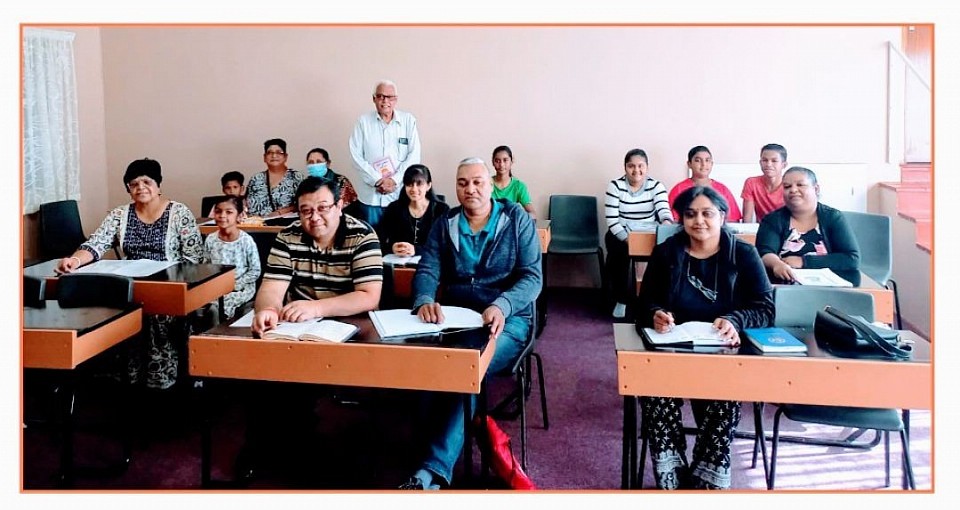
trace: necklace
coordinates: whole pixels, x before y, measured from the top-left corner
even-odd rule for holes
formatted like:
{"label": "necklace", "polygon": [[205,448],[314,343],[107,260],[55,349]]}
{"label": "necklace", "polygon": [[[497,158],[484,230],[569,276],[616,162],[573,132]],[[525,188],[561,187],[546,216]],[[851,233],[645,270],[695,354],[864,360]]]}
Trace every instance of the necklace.
{"label": "necklace", "polygon": [[419,236],[420,230],[420,223],[422,218],[418,218],[411,215],[410,221],[411,227],[413,231],[413,244],[415,245],[420,244]]}

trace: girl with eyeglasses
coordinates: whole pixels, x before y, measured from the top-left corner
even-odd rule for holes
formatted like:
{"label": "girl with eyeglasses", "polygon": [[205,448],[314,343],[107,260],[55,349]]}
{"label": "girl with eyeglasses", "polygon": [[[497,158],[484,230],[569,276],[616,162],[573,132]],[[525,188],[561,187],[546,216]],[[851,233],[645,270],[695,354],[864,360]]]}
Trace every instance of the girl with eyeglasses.
{"label": "girl with eyeglasses", "polygon": [[[655,247],[643,277],[639,298],[637,327],[652,328],[663,334],[675,326],[689,321],[710,322],[730,347],[740,345],[739,333],[746,328],[768,327],[772,325],[774,314],[773,290],[757,251],[749,244],[739,239],[722,227],[729,209],[726,200],[713,188],[696,186],[678,194],[673,208],[682,221],[682,230]],[[683,399],[666,397],[641,397],[645,432],[650,442],[657,487],[664,489],[726,489],[731,483],[730,448],[740,416],[741,403],[737,401],[690,400],[699,430],[691,461],[687,461],[682,416]]]}

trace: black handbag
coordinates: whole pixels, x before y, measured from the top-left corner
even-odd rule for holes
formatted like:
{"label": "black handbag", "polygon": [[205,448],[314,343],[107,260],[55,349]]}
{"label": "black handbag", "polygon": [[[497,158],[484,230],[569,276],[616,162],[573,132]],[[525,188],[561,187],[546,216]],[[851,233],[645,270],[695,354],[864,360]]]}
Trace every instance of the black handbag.
{"label": "black handbag", "polygon": [[895,359],[909,359],[912,354],[912,346],[900,342],[899,331],[878,327],[868,322],[862,316],[852,316],[831,306],[827,306],[822,310],[817,312],[814,327],[814,333],[818,343],[835,355],[847,357],[867,357]]}

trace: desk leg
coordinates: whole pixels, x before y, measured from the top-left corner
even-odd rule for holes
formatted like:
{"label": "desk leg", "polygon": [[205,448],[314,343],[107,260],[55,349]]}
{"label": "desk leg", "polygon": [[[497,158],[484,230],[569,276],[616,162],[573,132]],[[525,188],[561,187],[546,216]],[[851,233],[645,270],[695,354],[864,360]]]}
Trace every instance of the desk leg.
{"label": "desk leg", "polygon": [[474,437],[472,423],[472,399],[470,394],[463,394],[462,397],[464,400],[464,449],[463,453],[465,478],[472,479],[473,475],[473,447]]}
{"label": "desk leg", "polygon": [[73,438],[74,434],[73,417],[75,393],[74,386],[74,378],[71,370],[62,379],[59,398],[60,406],[61,448],[60,463],[59,484],[65,487],[71,487],[74,479],[73,450]]}
{"label": "desk leg", "polygon": [[[481,441],[489,444],[489,434],[487,428],[487,409],[486,386],[487,388],[486,377],[481,382],[481,388],[478,396],[477,413],[479,424],[477,428],[477,434],[481,436]],[[480,477],[485,479],[489,474],[489,455],[492,450],[492,445],[488,445],[488,447],[480,449]],[[522,400],[523,395],[519,396]]]}
{"label": "desk leg", "polygon": [[[902,455],[901,459],[902,481],[902,488],[905,490],[912,488],[913,480],[910,480],[908,476],[908,472],[910,468],[907,463],[906,456]],[[910,409],[902,409],[902,419],[907,439],[908,439],[907,446],[909,449],[910,431]]]}
{"label": "desk leg", "polygon": [[207,393],[204,389],[204,381],[201,379],[194,384],[194,390],[201,409],[200,425],[201,439],[201,488],[209,488],[211,484],[212,434],[211,435],[212,420],[210,410],[210,406],[207,401]]}
{"label": "desk leg", "polygon": [[637,468],[637,397],[633,396],[624,396],[623,405],[623,426],[622,449],[621,487],[624,491],[634,487]]}

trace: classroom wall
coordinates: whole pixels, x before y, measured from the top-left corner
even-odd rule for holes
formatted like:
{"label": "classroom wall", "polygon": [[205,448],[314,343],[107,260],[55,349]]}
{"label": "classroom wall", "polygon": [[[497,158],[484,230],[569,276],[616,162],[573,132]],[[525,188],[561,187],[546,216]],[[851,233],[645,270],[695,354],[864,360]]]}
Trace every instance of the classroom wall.
{"label": "classroom wall", "polygon": [[[572,193],[601,196],[608,180],[621,174],[623,153],[639,146],[649,153],[652,174],[669,186],[685,177],[686,150],[697,143],[710,146],[717,163],[753,163],[763,143],[778,142],[788,147],[792,160],[837,164],[858,162],[885,179],[892,167],[886,164],[886,41],[900,41],[900,27],[174,27],[111,27],[101,28],[108,183],[118,183],[128,162],[148,155],[164,165],[164,193],[195,208],[203,195],[218,192],[221,173],[241,169],[247,176],[262,169],[262,141],[273,136],[288,140],[291,166],[302,169],[305,151],[316,144],[330,149],[335,168],[352,177],[346,144],[357,115],[373,108],[370,97],[376,80],[391,77],[399,85],[399,106],[418,115],[425,164],[433,168],[439,192],[453,196],[452,174],[459,159],[476,154],[488,160],[494,145],[511,144],[515,154],[515,175],[529,184],[540,216],[545,216],[549,194]],[[111,205],[128,199],[120,186],[107,188]]]}

